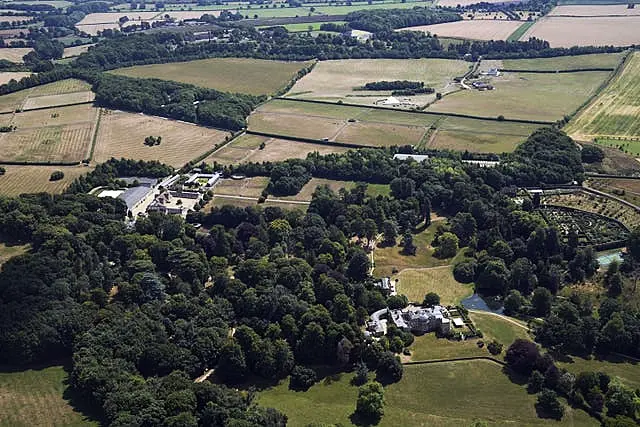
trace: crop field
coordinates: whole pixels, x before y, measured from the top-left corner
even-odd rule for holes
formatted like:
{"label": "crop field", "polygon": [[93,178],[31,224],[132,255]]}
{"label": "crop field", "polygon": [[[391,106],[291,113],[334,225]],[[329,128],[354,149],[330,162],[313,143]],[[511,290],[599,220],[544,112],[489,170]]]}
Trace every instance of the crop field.
{"label": "crop field", "polygon": [[[454,8],[459,5],[461,6],[465,6],[478,3],[474,0],[437,0],[436,2],[437,6],[450,7],[454,7]],[[485,2],[488,3],[502,3],[502,0],[489,0]]]}
{"label": "crop field", "polygon": [[23,62],[22,58],[27,54],[33,50],[32,48],[0,48],[0,59],[4,59],[16,63],[21,63]]}
{"label": "crop field", "polygon": [[18,81],[24,77],[28,77],[33,73],[27,72],[0,72],[0,84],[5,84],[9,82],[10,80],[14,80]]}
{"label": "crop field", "polygon": [[428,111],[459,113],[478,116],[495,117],[502,115],[506,118],[548,121],[555,121],[563,118],[563,116],[572,113],[591,97],[608,76],[609,72],[578,72],[561,74],[505,73],[489,81],[496,89],[487,91],[465,90],[446,96],[429,107]]}
{"label": "crop field", "polygon": [[288,84],[295,76],[299,70],[310,65],[310,62],[293,62],[238,58],[215,58],[192,61],[162,64],[147,65],[124,68],[112,72],[116,74],[142,78],[157,78],[182,82],[229,92],[237,92],[257,95],[274,93]]}
{"label": "crop field", "polygon": [[397,31],[418,31],[444,37],[448,37],[477,40],[505,40],[524,23],[520,21],[494,20],[488,19],[486,20],[467,20],[430,25],[419,26],[403,28]]}
{"label": "crop field", "polygon": [[620,138],[603,138],[599,137],[594,139],[594,143],[601,146],[617,149],[620,151],[633,156],[640,156],[640,139],[634,139],[632,140]]}
{"label": "crop field", "polygon": [[[94,154],[94,161],[101,163],[113,157],[118,158],[122,157],[138,160],[158,160],[175,167],[181,167],[186,163],[213,148],[215,144],[221,143],[229,133],[223,131],[199,126],[189,123],[171,120],[158,117],[104,109],[99,126]],[[144,139],[149,135],[162,136],[162,141],[160,145],[150,147],[144,144]]]}
{"label": "crop field", "polygon": [[[414,144],[425,147],[480,152],[510,152],[540,125],[455,117],[429,114],[419,114],[398,110],[383,110],[328,104],[318,104],[278,100],[274,100],[258,108],[249,118],[249,130],[259,131],[294,137],[334,140],[368,146],[374,145],[379,146]],[[435,130],[430,136],[426,134],[432,126]]]}
{"label": "crop field", "polygon": [[[309,153],[316,152],[323,155],[348,151],[347,148],[316,144],[264,137],[255,135],[243,135],[220,149],[205,159],[204,162],[211,162],[215,161],[221,164],[236,164],[244,162],[252,162],[279,161],[291,158],[305,158]],[[264,148],[260,149],[262,143],[266,144]]]}
{"label": "crop field", "polygon": [[640,226],[640,214],[632,208],[617,201],[583,192],[575,192],[570,194],[554,195],[548,195],[542,198],[544,203],[559,206],[564,206],[585,211],[594,213],[615,219],[622,223],[630,229]]}
{"label": "crop field", "polygon": [[0,22],[9,22],[9,23],[13,22],[17,22],[26,21],[32,18],[29,16],[18,16],[0,15]]}
{"label": "crop field", "polygon": [[[29,98],[34,98],[31,105],[44,106],[50,106],[73,103],[79,99],[92,100],[91,87],[88,83],[83,81],[74,79],[67,79],[0,96],[0,112],[14,111],[21,108],[29,102]],[[50,98],[42,100],[37,99],[44,96],[49,97],[53,95],[65,95],[54,98]]]}
{"label": "crop field", "polygon": [[[468,71],[468,63],[458,60],[436,59],[406,59],[402,60],[388,59],[350,59],[346,60],[332,60],[319,62],[311,72],[297,82],[287,95],[289,97],[335,101],[372,105],[379,100],[384,99],[390,95],[391,91],[369,91],[357,90],[369,82],[385,80],[400,80],[421,81],[428,87],[432,87],[439,92],[445,92],[454,88],[451,83],[454,77],[462,75]],[[435,99],[435,94],[411,97],[411,102],[420,105]]]}
{"label": "crop field", "polygon": [[[9,196],[16,196],[20,194],[27,193],[47,192],[55,194],[62,193],[69,184],[76,178],[91,171],[90,168],[83,166],[64,167],[58,166],[19,166],[5,165],[6,173],[0,177],[0,195]],[[49,181],[51,173],[57,170],[64,171],[64,178],[57,181]]]}
{"label": "crop field", "polygon": [[534,71],[546,71],[569,70],[596,68],[615,68],[621,61],[623,53],[604,53],[602,54],[592,54],[569,56],[564,56],[552,58],[519,59],[511,60],[503,60],[498,68],[523,71],[533,70]]}
{"label": "crop field", "polygon": [[116,23],[106,23],[104,24],[91,24],[81,25],[75,24],[76,28],[81,31],[90,35],[96,35],[100,32],[106,29],[118,29],[119,25]]}
{"label": "crop field", "polygon": [[628,179],[620,178],[622,179],[602,178],[591,178],[587,180],[586,185],[597,190],[608,193],[625,200],[640,207],[640,180],[636,179]]}
{"label": "crop field", "polygon": [[120,17],[127,16],[130,21],[139,21],[150,20],[157,16],[162,14],[162,12],[154,11],[144,11],[134,10],[136,11],[122,12],[90,13],[75,25],[80,26],[98,24],[116,23],[117,24]]}
{"label": "crop field", "polygon": [[[385,401],[384,414],[378,426],[382,427],[399,426],[413,427],[422,426],[454,427],[468,426],[479,420],[487,420],[489,425],[566,426],[597,426],[598,422],[582,411],[566,407],[562,421],[540,419],[536,415],[534,407],[536,396],[527,393],[524,386],[513,383],[502,371],[501,366],[489,361],[464,361],[424,365],[405,366],[403,378],[398,382],[385,387]],[[328,423],[349,426],[353,425],[350,418],[355,409],[358,387],[351,383],[354,373],[331,375],[305,392],[289,391],[288,380],[257,394],[257,404],[278,409],[288,416],[288,425],[295,427],[318,423]]]}
{"label": "crop field", "polygon": [[564,47],[598,45],[626,46],[640,43],[640,16],[616,17],[588,17],[584,18],[550,16],[539,19],[519,40],[528,40],[531,36],[548,41],[552,47]]}
{"label": "crop field", "polygon": [[97,426],[97,422],[91,421],[81,413],[77,411],[63,395],[67,387],[68,375],[62,366],[52,366],[47,368],[32,369],[16,372],[4,372],[0,373],[0,425],[4,427],[25,427],[39,425],[80,427]]}
{"label": "crop field", "polygon": [[77,79],[66,79],[55,82],[35,87],[31,91],[30,96],[35,96],[58,95],[76,92],[91,91],[91,85],[84,81]]}
{"label": "crop field", "polygon": [[473,285],[467,285],[459,283],[455,280],[450,266],[444,266],[442,267],[428,268],[406,269],[401,272],[397,275],[397,293],[406,295],[410,301],[421,303],[426,293],[431,292],[435,292],[440,296],[442,305],[454,305],[459,304],[461,300],[473,294]]}
{"label": "crop field", "polygon": [[629,9],[626,4],[616,4],[612,5],[600,4],[589,5],[586,4],[582,5],[561,5],[554,8],[548,15],[553,16],[591,17],[602,16],[640,16],[640,9],[637,8]]}
{"label": "crop field", "polygon": [[95,94],[90,91],[85,91],[83,92],[75,92],[58,95],[48,95],[35,97],[31,96],[27,98],[22,108],[24,111],[28,110],[54,106],[90,102],[94,100]]}
{"label": "crop field", "polygon": [[624,68],[620,74],[585,108],[569,123],[565,130],[572,137],[579,140],[589,140],[600,136],[605,137],[640,137],[640,122],[638,118],[640,110],[640,53],[636,52],[627,58]]}

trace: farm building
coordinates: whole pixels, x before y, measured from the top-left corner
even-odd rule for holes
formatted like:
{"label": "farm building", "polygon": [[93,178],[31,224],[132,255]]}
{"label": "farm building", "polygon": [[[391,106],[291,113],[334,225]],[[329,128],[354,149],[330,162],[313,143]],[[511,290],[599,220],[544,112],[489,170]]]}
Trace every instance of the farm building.
{"label": "farm building", "polygon": [[397,160],[405,161],[411,159],[421,163],[422,162],[430,160],[428,155],[405,154],[394,154],[394,159]]}
{"label": "farm building", "polygon": [[463,158],[462,163],[465,163],[475,165],[479,167],[484,167],[491,168],[495,167],[500,164],[500,161],[484,160],[464,160]]}
{"label": "farm building", "polygon": [[485,71],[480,74],[486,76],[496,77],[500,76],[501,73],[500,72],[497,68],[491,68],[487,71]]}
{"label": "farm building", "polygon": [[401,310],[389,310],[390,319],[397,327],[403,330],[421,334],[436,331],[446,335],[450,333],[451,329],[451,322],[449,318],[449,312],[445,307],[437,305],[433,307],[416,307],[411,305],[406,308]]}
{"label": "farm building", "polygon": [[370,32],[362,30],[350,30],[343,33],[346,36],[355,38],[359,41],[366,41],[371,39],[373,34]]}
{"label": "farm building", "polygon": [[154,200],[147,209],[147,212],[159,212],[165,214],[172,214],[179,215],[186,217],[187,212],[191,210],[200,199],[202,195],[196,192],[172,191],[164,190],[155,196]]}
{"label": "farm building", "polygon": [[473,82],[472,85],[475,89],[477,89],[481,91],[488,90],[493,90],[494,88],[492,85],[485,82],[479,81],[475,81],[477,82]]}
{"label": "farm building", "polygon": [[220,173],[207,174],[199,173],[195,173],[189,177],[189,178],[185,183],[186,186],[196,186],[211,187],[216,184],[219,179],[220,179],[221,175]]}

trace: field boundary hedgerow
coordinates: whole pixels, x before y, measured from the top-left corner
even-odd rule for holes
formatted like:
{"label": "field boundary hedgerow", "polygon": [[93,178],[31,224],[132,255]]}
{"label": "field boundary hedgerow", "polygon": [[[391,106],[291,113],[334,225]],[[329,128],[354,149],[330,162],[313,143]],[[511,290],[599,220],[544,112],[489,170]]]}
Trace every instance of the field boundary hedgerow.
{"label": "field boundary hedgerow", "polygon": [[102,116],[103,112],[103,109],[99,107],[98,110],[97,117],[95,125],[91,143],[86,161],[89,162],[93,159],[94,152],[97,141],[97,137]]}
{"label": "field boundary hedgerow", "polygon": [[[515,123],[532,124],[544,126],[553,126],[557,122],[534,120],[501,118],[469,115],[465,114],[437,112],[429,111],[388,108],[374,105],[366,105],[366,108],[387,111],[400,111],[406,113],[439,116],[465,118],[470,119],[491,121],[500,122],[508,122]],[[302,102],[329,105],[353,107],[363,108],[363,104],[359,104],[340,102],[334,102],[308,99],[304,99],[280,97],[276,97],[273,99],[296,102]]]}
{"label": "field boundary hedgerow", "polygon": [[308,143],[325,145],[338,147],[359,149],[364,148],[375,148],[379,149],[383,147],[378,146],[358,144],[344,142],[334,141],[329,141],[321,139],[308,138],[302,137],[297,137],[272,133],[257,131],[247,130],[245,133],[249,135],[254,135],[266,137],[293,141],[296,142]]}
{"label": "field boundary hedgerow", "polygon": [[512,69],[500,68],[499,71],[504,72],[530,73],[545,74],[562,74],[567,73],[590,72],[614,72],[617,68],[588,68],[578,69],[556,70],[543,70],[521,69]]}
{"label": "field boundary hedgerow", "polygon": [[513,41],[517,41],[528,31],[530,27],[534,25],[536,21],[532,21],[528,21],[524,23],[513,32],[506,40],[508,42]]}
{"label": "field boundary hedgerow", "polygon": [[465,357],[459,357],[439,359],[431,359],[415,361],[402,362],[403,365],[421,365],[425,364],[448,363],[463,361],[486,360],[498,364],[504,367],[508,366],[506,362],[493,357],[487,356],[467,356]]}

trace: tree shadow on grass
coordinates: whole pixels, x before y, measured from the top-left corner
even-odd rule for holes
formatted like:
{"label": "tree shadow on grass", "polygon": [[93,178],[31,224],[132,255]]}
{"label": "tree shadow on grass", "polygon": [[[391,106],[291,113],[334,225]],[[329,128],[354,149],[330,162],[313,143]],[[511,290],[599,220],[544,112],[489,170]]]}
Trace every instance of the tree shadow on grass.
{"label": "tree shadow on grass", "polygon": [[502,372],[509,378],[512,383],[523,386],[527,384],[528,382],[528,378],[524,375],[517,373],[507,366],[502,367]]}
{"label": "tree shadow on grass", "polygon": [[[106,420],[101,408],[97,407],[94,403],[89,400],[88,396],[74,389],[71,385],[67,376],[63,383],[65,387],[62,398],[66,400],[73,410],[83,415],[83,416],[87,421],[99,423],[101,425],[106,425]],[[69,377],[70,376],[72,368],[71,363],[69,361],[62,366]]]}
{"label": "tree shadow on grass", "polygon": [[365,417],[355,412],[350,415],[350,421],[355,425],[361,427],[375,426],[379,424],[381,420],[381,417],[373,418],[369,417]]}

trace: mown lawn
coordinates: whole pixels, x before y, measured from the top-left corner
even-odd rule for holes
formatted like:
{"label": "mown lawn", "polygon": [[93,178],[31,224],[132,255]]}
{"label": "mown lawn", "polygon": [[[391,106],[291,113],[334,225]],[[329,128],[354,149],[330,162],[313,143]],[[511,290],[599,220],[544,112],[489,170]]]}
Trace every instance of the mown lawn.
{"label": "mown lawn", "polygon": [[47,425],[52,426],[98,426],[98,423],[90,420],[72,406],[66,396],[68,374],[62,366],[52,366],[47,368],[37,369],[32,369],[16,372],[0,372],[0,427],[15,427],[22,426],[27,427]]}
{"label": "mown lawn", "polygon": [[468,314],[477,328],[481,330],[483,334],[485,342],[488,342],[494,339],[503,344],[505,349],[518,338],[532,340],[527,331],[527,330],[512,323],[500,317],[487,313],[474,312]]}
{"label": "mown lawn", "polygon": [[473,285],[467,285],[457,282],[453,276],[451,266],[440,267],[423,269],[406,269],[396,276],[398,280],[397,285],[397,292],[406,295],[410,301],[417,302],[421,302],[427,292],[435,292],[440,296],[442,305],[456,305],[463,299],[473,294]]}
{"label": "mown lawn", "polygon": [[[423,365],[405,366],[402,380],[385,388],[385,414],[378,425],[382,427],[413,426],[459,427],[471,425],[474,420],[485,420],[489,426],[519,425],[528,426],[548,425],[597,426],[597,422],[585,413],[567,407],[564,419],[560,422],[538,419],[535,412],[535,395],[529,395],[523,387],[512,382],[499,365],[486,361],[471,361]],[[295,392],[288,390],[288,381],[258,394],[257,402],[261,405],[273,407],[287,414],[289,427],[305,426],[311,423],[353,425],[350,416],[354,413],[357,396],[357,387],[350,384],[353,374],[341,374],[331,380],[320,382],[305,392]]]}
{"label": "mown lawn", "polygon": [[414,342],[409,348],[411,355],[411,361],[420,361],[461,357],[484,356],[491,356],[485,348],[480,348],[477,344],[478,340],[471,340],[459,341],[449,340],[445,338],[437,338],[434,332],[420,336],[416,336]]}

